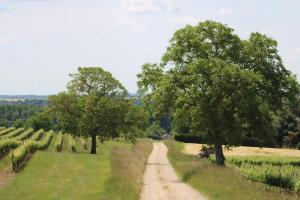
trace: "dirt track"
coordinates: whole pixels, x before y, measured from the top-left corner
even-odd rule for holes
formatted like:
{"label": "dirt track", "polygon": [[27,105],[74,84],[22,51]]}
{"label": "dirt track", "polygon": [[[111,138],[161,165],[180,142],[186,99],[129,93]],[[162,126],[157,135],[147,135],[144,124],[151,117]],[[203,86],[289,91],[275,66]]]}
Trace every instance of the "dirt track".
{"label": "dirt track", "polygon": [[144,176],[144,184],[140,199],[143,200],[206,200],[206,198],[189,186],[181,181],[176,174],[174,170],[170,164],[167,157],[167,149],[165,145],[161,142],[157,142],[153,144],[153,150],[149,157],[148,162]]}

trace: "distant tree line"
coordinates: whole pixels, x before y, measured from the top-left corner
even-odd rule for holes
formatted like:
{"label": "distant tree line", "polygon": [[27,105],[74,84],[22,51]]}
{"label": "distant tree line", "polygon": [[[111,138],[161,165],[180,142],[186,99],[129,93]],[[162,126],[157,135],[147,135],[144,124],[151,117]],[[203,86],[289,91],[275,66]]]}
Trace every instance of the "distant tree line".
{"label": "distant tree line", "polygon": [[29,119],[34,116],[43,111],[45,109],[41,106],[33,105],[0,105],[0,126],[6,126],[4,127],[15,126],[24,126]]}

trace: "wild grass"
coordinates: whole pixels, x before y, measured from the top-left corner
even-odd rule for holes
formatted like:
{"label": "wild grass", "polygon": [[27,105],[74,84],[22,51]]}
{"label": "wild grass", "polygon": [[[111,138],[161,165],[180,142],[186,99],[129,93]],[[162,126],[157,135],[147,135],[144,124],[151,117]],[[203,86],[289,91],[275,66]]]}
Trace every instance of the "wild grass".
{"label": "wild grass", "polygon": [[[36,152],[27,164],[10,183],[0,189],[0,200],[18,200],[16,199],[28,200],[99,200],[102,193],[106,187],[104,186],[111,175],[111,152],[114,147],[123,147],[130,148],[131,144],[123,141],[117,142],[114,141],[103,144],[98,143],[98,150],[96,155],[92,155],[87,153],[71,153],[67,149],[59,153],[56,152],[55,141],[53,139],[49,147],[46,151],[40,151]],[[0,162],[0,170],[1,166],[2,159]]]}
{"label": "wild grass", "polygon": [[181,178],[184,181],[213,200],[230,200],[234,199],[245,200],[295,200],[300,198],[299,193],[291,192],[286,192],[274,187],[267,186],[266,184],[254,182],[249,180],[237,169],[230,167],[221,167],[217,166],[207,159],[198,159],[191,155],[187,155],[181,152],[184,148],[184,143],[170,141],[165,143],[169,149],[168,156],[170,161]]}
{"label": "wild grass", "polygon": [[138,140],[131,149],[122,147],[124,148],[117,147],[112,150],[111,157],[111,176],[108,180],[105,185],[105,190],[102,196],[101,200],[137,200],[139,199],[142,186],[143,176],[147,161],[148,157],[152,150],[152,142],[149,140]]}

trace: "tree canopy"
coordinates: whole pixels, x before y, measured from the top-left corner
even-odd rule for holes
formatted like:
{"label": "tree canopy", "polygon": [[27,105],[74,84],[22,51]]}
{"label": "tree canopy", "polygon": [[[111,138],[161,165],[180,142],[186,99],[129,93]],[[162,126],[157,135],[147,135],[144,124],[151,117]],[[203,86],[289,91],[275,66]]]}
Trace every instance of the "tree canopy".
{"label": "tree canopy", "polygon": [[268,36],[258,33],[251,33],[249,40],[242,40],[235,34],[233,29],[223,24],[212,21],[200,22],[197,26],[187,26],[175,32],[165,53],[160,64],[146,64],[142,66],[142,71],[138,76],[138,85],[140,93],[146,99],[157,112],[170,113],[173,122],[184,123],[178,127],[184,127],[192,133],[203,135],[207,144],[213,144],[215,148],[216,160],[218,164],[224,164],[224,157],[221,145],[234,146],[239,145],[245,136],[249,136],[264,140],[275,134],[278,113],[282,108],[282,102],[286,99],[293,99],[298,92],[298,85],[293,75],[284,66],[277,49],[277,42]]}
{"label": "tree canopy", "polygon": [[112,138],[118,137],[122,132],[126,138],[133,140],[136,128],[143,128],[144,112],[135,107],[131,101],[126,98],[128,93],[124,86],[108,72],[99,67],[78,67],[78,73],[70,75],[72,79],[67,86],[67,91],[50,97],[49,102],[50,108],[54,114],[56,119],[58,128],[75,135],[86,135],[92,137],[92,144],[91,153],[96,154],[96,141],[97,137],[103,142]]}

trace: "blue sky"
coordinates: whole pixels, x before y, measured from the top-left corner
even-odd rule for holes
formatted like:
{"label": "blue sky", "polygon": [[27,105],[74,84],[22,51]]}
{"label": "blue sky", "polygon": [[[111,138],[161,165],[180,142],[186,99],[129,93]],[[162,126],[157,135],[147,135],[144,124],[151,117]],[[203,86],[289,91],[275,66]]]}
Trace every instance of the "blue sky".
{"label": "blue sky", "polygon": [[209,19],[225,23],[234,28],[237,34],[246,39],[251,32],[259,31],[271,36],[279,42],[279,50],[287,68],[297,75],[299,80],[300,72],[300,0],[274,0],[270,1],[252,0],[239,1],[227,0],[127,0],[0,0],[0,94],[53,94],[63,90],[69,78],[69,73],[75,73],[78,66],[101,66],[112,73],[117,78],[132,92],[136,92],[136,75],[140,70],[141,65],[146,62],[158,62],[163,54],[174,31],[188,24],[193,24]]}

